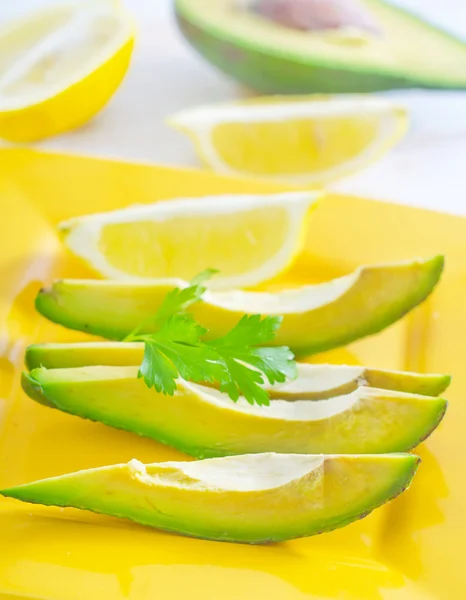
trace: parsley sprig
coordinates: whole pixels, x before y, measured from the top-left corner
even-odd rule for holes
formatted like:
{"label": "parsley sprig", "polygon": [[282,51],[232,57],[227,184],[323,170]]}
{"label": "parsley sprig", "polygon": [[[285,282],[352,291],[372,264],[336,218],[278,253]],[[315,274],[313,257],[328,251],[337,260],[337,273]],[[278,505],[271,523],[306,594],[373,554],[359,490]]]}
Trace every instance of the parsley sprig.
{"label": "parsley sprig", "polygon": [[[209,341],[203,341],[207,330],[186,310],[193,304],[200,301],[206,289],[205,282],[218,271],[209,268],[193,279],[187,288],[175,288],[168,293],[154,316],[140,324],[124,341],[144,341],[144,359],[137,375],[145,381],[147,386],[170,396],[175,394],[177,377],[194,382],[215,384],[235,402],[243,395],[250,404],[269,405],[269,395],[263,387],[265,377],[271,384],[284,382],[288,378],[295,378],[297,374],[293,353],[286,347],[266,347],[274,339],[283,317],[277,316],[245,315],[225,336]],[[149,333],[143,333],[148,326],[156,331]]]}

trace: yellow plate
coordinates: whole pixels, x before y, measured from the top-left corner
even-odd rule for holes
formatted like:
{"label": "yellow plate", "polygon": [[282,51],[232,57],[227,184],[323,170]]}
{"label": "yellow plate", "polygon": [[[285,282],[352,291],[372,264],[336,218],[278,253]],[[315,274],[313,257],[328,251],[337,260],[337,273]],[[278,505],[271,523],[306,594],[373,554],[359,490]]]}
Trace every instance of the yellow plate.
{"label": "yellow plate", "polygon": [[[219,600],[263,598],[269,600],[343,599],[348,600],[465,600],[464,546],[466,538],[466,488],[464,460],[466,453],[466,379],[464,344],[466,337],[466,219],[347,197],[331,196],[316,210],[304,253],[287,278],[323,280],[352,270],[359,264],[446,253],[448,266],[442,284],[428,303],[382,334],[322,356],[320,360],[454,374],[449,392],[450,410],[439,431],[419,451],[424,461],[409,492],[365,519],[342,530],[309,539],[263,547],[252,547],[182,538],[113,519],[68,509],[38,507],[0,499],[0,598],[29,597],[54,600]],[[85,276],[85,270],[62,251],[53,226],[59,221],[81,214],[182,195],[278,191],[280,186],[232,179],[205,173],[11,149],[0,152],[1,235],[0,240],[0,322],[2,326],[0,368],[0,488],[71,471],[139,458],[143,462],[183,458],[179,453],[148,440],[60,413],[31,402],[20,390],[23,348],[30,342],[85,339],[47,322],[33,312],[33,299],[42,282],[60,274]]]}

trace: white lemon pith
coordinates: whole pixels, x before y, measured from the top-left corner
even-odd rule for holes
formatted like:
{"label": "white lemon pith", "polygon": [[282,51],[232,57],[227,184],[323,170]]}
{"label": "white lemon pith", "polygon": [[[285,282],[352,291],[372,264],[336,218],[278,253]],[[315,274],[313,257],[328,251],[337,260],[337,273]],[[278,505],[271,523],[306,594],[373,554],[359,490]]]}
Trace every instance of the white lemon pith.
{"label": "white lemon pith", "polygon": [[116,1],[110,0],[97,0],[58,4],[46,7],[27,17],[10,24],[0,34],[0,136],[11,141],[23,142],[36,140],[68,130],[83,124],[102,108],[117,88],[126,73],[133,48],[134,36],[132,21]]}
{"label": "white lemon pith", "polygon": [[255,196],[247,195],[216,196],[178,199],[79,218],[61,224],[65,242],[69,249],[86,261],[96,271],[107,278],[133,281],[174,277],[189,280],[207,267],[214,268],[221,272],[208,283],[212,289],[225,289],[252,286],[274,277],[288,266],[299,251],[304,237],[309,211],[319,195],[312,192],[290,192],[280,194]]}
{"label": "white lemon pith", "polygon": [[251,102],[207,106],[185,110],[171,117],[168,123],[192,137],[202,158],[211,169],[230,174],[258,176],[281,180],[291,180],[297,183],[321,185],[349,174],[365,166],[385,153],[402,135],[406,128],[406,113],[404,109],[385,99],[359,96],[323,97],[308,97],[294,98],[258,99]]}

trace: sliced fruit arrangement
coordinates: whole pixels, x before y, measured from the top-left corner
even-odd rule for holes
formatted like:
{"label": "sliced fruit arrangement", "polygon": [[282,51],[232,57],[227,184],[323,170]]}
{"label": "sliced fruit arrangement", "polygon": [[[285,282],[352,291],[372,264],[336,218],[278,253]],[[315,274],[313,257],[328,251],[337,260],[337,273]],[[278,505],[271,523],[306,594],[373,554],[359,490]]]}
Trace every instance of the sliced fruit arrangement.
{"label": "sliced fruit arrangement", "polygon": [[298,94],[316,92],[334,93],[359,92],[408,87],[466,88],[466,46],[464,42],[394,3],[380,0],[242,0],[175,0],[177,18],[181,31],[191,45],[215,66],[251,88],[267,93],[291,93]]}
{"label": "sliced fruit arrangement", "polygon": [[[320,400],[349,393],[363,386],[429,396],[437,396],[445,391],[451,380],[451,376],[439,374],[425,374],[379,369],[357,366],[298,363],[298,377],[283,384],[265,385],[270,397],[288,400]],[[140,366],[143,360],[144,344],[128,342],[84,342],[80,343],[51,343],[30,345],[26,350],[25,361],[29,371],[42,367],[47,369],[74,368],[93,366]]]}
{"label": "sliced fruit arrangement", "polygon": [[[442,419],[448,403],[438,396],[449,384],[448,376],[405,373],[358,367],[295,364],[293,351],[302,354],[326,350],[377,332],[402,317],[431,294],[443,271],[443,257],[364,267],[333,281],[274,292],[231,289],[235,285],[256,285],[282,272],[300,249],[308,215],[318,196],[310,191],[266,196],[241,196],[182,199],[75,219],[61,225],[67,246],[100,273],[115,280],[59,280],[36,296],[36,309],[55,323],[122,342],[34,345],[27,350],[26,361],[31,371],[22,375],[23,390],[35,401],[47,407],[154,439],[205,461],[143,465],[138,461],[71,474],[4,490],[3,496],[49,505],[70,506],[121,517],[170,531],[209,539],[257,543],[307,536],[346,525],[402,492],[414,474],[419,458],[403,454],[429,436]],[[205,285],[217,268],[222,270],[209,290]]]}
{"label": "sliced fruit arrangement", "polygon": [[263,195],[237,195],[179,199],[77,218],[59,225],[67,247],[100,274],[108,278],[138,281],[146,279],[175,278],[190,280],[207,266],[219,270],[220,274],[211,281],[210,288],[217,289],[250,287],[272,278],[287,268],[301,248],[307,228],[307,216],[320,194],[314,192],[305,191]]}
{"label": "sliced fruit arrangement", "polygon": [[134,43],[134,28],[131,19],[116,0],[85,0],[69,3],[57,3],[10,24],[0,35],[0,54],[2,58],[0,73],[0,137],[16,142],[26,142],[36,140],[72,129],[86,122],[106,104],[121,82],[129,65]]}
{"label": "sliced fruit arrangement", "polygon": [[87,470],[35,482],[1,491],[2,495],[28,502],[65,507],[69,506],[133,520],[139,523],[182,534],[215,540],[251,543],[276,542],[325,532],[347,525],[400,494],[410,483],[419,462],[416,456],[402,454],[370,456],[328,456],[264,454],[215,459],[195,462],[168,462],[145,465],[134,459],[131,463]]}
{"label": "sliced fruit arrangement", "polygon": [[[209,330],[208,337],[224,336],[245,313],[259,313],[263,315],[283,315],[283,322],[273,343],[277,345],[287,345],[298,355],[321,352],[378,332],[396,321],[425,299],[437,284],[443,269],[443,257],[438,256],[431,259],[362,267],[351,274],[322,284],[305,286],[275,293],[246,291],[206,292],[202,301],[189,309],[198,321]],[[143,282],[136,283],[98,280],[62,280],[54,283],[51,288],[42,290],[36,300],[36,309],[49,319],[72,329],[80,330],[112,339],[123,339],[137,327],[152,316],[170,290],[177,285],[182,287],[188,284],[175,281]]]}
{"label": "sliced fruit arrangement", "polygon": [[273,451],[287,453],[378,453],[406,451],[414,447],[434,430],[444,415],[447,405],[444,399],[366,387],[360,387],[351,393],[320,401],[271,399],[269,406],[250,405],[243,397],[234,403],[226,395],[212,388],[179,380],[176,394],[170,398],[147,387],[138,376],[138,367],[107,367],[92,366],[72,369],[36,369],[23,376],[23,388],[31,398],[45,405],[85,418],[97,421],[166,443],[188,454],[200,458]]}
{"label": "sliced fruit arrangement", "polygon": [[186,133],[192,138],[203,161],[212,169],[229,174],[258,176],[304,184],[321,185],[328,183],[364,167],[384,154],[405,133],[407,121],[405,110],[386,99],[360,96],[320,97],[303,97],[290,98],[282,97],[256,99],[252,101],[206,106],[182,111],[169,118],[169,124]]}

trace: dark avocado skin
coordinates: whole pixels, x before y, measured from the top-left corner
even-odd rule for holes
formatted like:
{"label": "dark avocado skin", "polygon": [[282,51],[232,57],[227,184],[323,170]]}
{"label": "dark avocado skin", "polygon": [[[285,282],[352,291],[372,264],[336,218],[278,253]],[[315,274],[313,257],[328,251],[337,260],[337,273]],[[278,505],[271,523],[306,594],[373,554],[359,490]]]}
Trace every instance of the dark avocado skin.
{"label": "dark avocado skin", "polygon": [[[223,39],[214,32],[204,30],[187,19],[175,9],[176,19],[180,30],[189,43],[206,59],[223,72],[256,91],[267,94],[350,93],[360,93],[408,88],[428,88],[461,89],[461,86],[429,83],[411,79],[400,74],[396,76],[390,73],[333,68],[331,66],[297,62],[284,57],[272,56],[256,48],[243,49]],[[407,18],[416,18],[407,13]]]}

